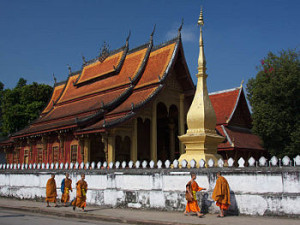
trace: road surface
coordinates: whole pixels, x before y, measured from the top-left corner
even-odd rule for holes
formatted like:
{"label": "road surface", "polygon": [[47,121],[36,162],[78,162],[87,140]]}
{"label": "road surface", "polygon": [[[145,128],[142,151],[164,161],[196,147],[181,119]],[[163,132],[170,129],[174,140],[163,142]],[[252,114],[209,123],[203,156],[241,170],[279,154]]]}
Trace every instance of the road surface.
{"label": "road surface", "polygon": [[18,211],[3,209],[0,208],[0,225],[52,225],[50,224],[57,225],[76,225],[80,224],[89,225],[119,225],[120,223],[113,222],[99,221],[91,221],[83,219],[72,218],[68,218],[49,216],[44,215],[35,213],[30,213]]}

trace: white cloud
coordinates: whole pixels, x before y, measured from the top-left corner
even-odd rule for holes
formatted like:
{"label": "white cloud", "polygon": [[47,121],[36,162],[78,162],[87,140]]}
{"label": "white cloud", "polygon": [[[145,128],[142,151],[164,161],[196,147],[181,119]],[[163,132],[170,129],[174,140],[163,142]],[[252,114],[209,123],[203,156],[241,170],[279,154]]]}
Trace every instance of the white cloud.
{"label": "white cloud", "polygon": [[[192,25],[183,25],[182,31],[181,32],[182,36],[182,40],[185,42],[193,42],[197,41],[197,31],[198,31],[196,26]],[[166,33],[166,38],[169,39],[176,37],[178,33],[178,27],[173,26],[173,28]]]}

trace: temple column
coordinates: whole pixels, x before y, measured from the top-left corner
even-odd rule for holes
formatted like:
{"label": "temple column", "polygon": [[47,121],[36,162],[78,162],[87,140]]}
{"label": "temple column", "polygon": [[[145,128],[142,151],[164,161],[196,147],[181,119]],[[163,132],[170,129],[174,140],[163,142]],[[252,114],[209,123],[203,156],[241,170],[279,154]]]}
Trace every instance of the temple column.
{"label": "temple column", "polygon": [[152,107],[151,125],[151,135],[150,152],[151,160],[154,160],[152,161],[157,162],[157,106],[156,101],[154,101]]}
{"label": "temple column", "polygon": [[[179,121],[178,125],[179,131],[178,129],[179,136],[184,135],[185,129],[185,125],[184,127],[185,122],[184,107],[184,94],[180,94],[179,99],[180,100],[179,103]],[[179,143],[179,147],[180,155],[184,153],[185,149],[184,143],[180,142]]]}
{"label": "temple column", "polygon": [[102,134],[101,136],[101,140],[104,146],[103,152],[104,151],[106,163],[108,160],[108,147],[107,138],[107,134]]}
{"label": "temple column", "polygon": [[[33,149],[33,144],[30,138],[27,138],[27,143],[29,146],[28,161],[28,163],[30,163],[32,159]],[[25,149],[24,152],[25,154]]]}
{"label": "temple column", "polygon": [[90,144],[91,142],[89,137],[86,137],[84,140],[84,149],[83,154],[84,152],[83,162],[85,163],[90,162]]}
{"label": "temple column", "polygon": [[107,153],[108,163],[116,161],[115,160],[115,136],[113,135],[109,135],[107,138]]}
{"label": "temple column", "polygon": [[[43,160],[43,156],[45,153],[46,157],[46,162],[49,162],[49,156],[47,146],[48,138],[45,136],[43,136],[42,139],[42,162]],[[38,153],[37,151],[35,162],[39,161],[38,160]]]}
{"label": "temple column", "polygon": [[130,157],[133,162],[137,161],[137,119],[136,117],[133,121],[132,139],[131,149],[130,156]]}
{"label": "temple column", "polygon": [[64,145],[65,139],[63,135],[58,135],[58,137],[60,145],[59,144],[60,148],[60,157],[62,162],[64,163],[66,162],[65,159],[65,154]]}
{"label": "temple column", "polygon": [[84,143],[85,141],[83,137],[79,137],[81,138],[78,138],[78,142],[80,147],[80,153],[82,160],[83,163],[85,159],[84,155],[85,157],[84,150],[85,146]]}
{"label": "temple column", "polygon": [[168,124],[169,128],[169,141],[170,155],[170,159],[168,159],[172,162],[175,158],[175,124],[173,122]]}

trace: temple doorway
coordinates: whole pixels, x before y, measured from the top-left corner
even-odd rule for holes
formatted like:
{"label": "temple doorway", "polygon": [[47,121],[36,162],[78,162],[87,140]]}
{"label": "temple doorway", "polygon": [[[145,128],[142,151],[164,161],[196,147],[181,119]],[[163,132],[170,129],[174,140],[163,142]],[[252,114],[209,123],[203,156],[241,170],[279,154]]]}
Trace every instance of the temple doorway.
{"label": "temple doorway", "polygon": [[144,161],[143,160],[149,161],[151,160],[150,151],[150,120],[148,119],[143,120],[142,118],[138,117],[137,120],[137,152],[138,160]]}
{"label": "temple doorway", "polygon": [[92,136],[90,139],[90,162],[102,162],[106,161],[105,156],[104,149],[104,145],[101,140],[101,136]]}
{"label": "temple doorway", "polygon": [[130,160],[130,156],[131,142],[130,137],[126,136],[122,139],[122,137],[118,135],[115,138],[115,161],[123,162],[124,161],[129,162]]}

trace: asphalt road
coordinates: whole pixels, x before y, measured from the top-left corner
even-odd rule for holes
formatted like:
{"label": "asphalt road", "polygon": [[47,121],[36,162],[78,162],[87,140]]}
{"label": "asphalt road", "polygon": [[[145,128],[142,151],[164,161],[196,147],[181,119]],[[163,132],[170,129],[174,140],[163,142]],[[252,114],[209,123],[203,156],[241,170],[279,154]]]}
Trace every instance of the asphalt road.
{"label": "asphalt road", "polygon": [[0,209],[0,225],[54,225],[76,225],[80,224],[89,225],[119,225],[120,223],[111,222],[103,221],[91,221],[83,219],[69,218],[57,217],[51,216],[47,216],[40,214],[34,213],[30,213],[18,211],[2,209]]}

